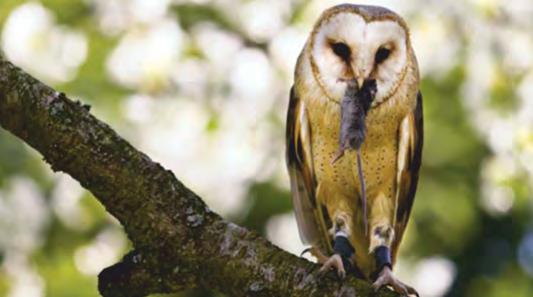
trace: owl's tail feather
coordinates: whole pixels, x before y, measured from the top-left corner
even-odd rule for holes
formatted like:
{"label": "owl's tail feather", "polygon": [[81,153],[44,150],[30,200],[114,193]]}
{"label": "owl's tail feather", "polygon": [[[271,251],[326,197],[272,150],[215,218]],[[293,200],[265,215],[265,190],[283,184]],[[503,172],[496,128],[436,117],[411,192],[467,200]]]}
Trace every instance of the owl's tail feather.
{"label": "owl's tail feather", "polygon": [[367,217],[366,196],[366,186],[363,174],[362,162],[361,155],[361,151],[360,147],[358,148],[357,149],[357,162],[358,174],[361,187],[362,209],[363,207],[363,222],[365,233],[365,235],[368,235],[368,222]]}

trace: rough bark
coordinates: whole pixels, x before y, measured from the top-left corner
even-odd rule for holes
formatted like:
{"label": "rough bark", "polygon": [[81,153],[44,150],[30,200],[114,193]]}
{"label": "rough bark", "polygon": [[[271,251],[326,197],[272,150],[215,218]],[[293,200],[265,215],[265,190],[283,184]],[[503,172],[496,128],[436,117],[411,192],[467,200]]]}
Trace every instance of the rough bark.
{"label": "rough bark", "polygon": [[[372,296],[373,294],[368,284],[350,277],[342,283],[330,275],[319,280],[317,265],[283,251],[255,233],[225,220],[210,210],[200,198],[175,178],[173,174],[137,150],[108,126],[90,114],[88,106],[73,101],[33,78],[0,56],[0,125],[30,145],[42,154],[53,170],[65,172],[80,182],[82,186],[89,190],[124,227],[125,231],[135,247],[121,262],[104,270],[99,276],[99,290],[104,297],[139,297],[154,293],[175,292],[190,288],[203,287],[219,291],[231,296]],[[390,291],[383,289],[376,296],[396,296]]]}

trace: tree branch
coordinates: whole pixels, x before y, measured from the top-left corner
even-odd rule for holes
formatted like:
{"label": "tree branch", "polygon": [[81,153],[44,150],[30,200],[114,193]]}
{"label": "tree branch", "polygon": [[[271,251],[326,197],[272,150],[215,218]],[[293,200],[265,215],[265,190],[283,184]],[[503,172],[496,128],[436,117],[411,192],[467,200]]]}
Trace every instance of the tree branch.
{"label": "tree branch", "polygon": [[117,296],[142,297],[154,292],[161,293],[168,293],[177,292],[195,287],[197,282],[195,276],[180,271],[180,266],[175,266],[169,261],[153,261],[158,252],[147,250],[142,252],[135,250],[129,253],[118,263],[105,269],[100,273],[99,290],[103,296]]}
{"label": "tree branch", "polygon": [[[0,125],[26,142],[42,154],[53,170],[67,173],[76,179],[98,199],[121,223],[137,250],[129,254],[119,263],[104,270],[99,277],[99,290],[104,297],[143,296],[153,293],[175,292],[189,288],[204,287],[219,291],[231,296],[353,296],[370,296],[372,292],[368,284],[350,277],[345,282],[339,282],[333,277],[317,278],[317,265],[283,251],[255,233],[226,221],[208,208],[200,198],[178,181],[172,173],[137,150],[113,131],[110,127],[90,114],[87,107],[70,100],[64,95],[41,83],[7,61],[0,56]],[[396,296],[388,290],[381,290],[377,296]]]}

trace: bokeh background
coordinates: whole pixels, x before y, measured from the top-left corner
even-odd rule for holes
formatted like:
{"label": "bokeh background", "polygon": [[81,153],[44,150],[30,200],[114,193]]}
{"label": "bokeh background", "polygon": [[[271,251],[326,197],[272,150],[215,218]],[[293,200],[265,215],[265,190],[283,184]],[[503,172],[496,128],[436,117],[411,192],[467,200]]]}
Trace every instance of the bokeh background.
{"label": "bokeh background", "polygon": [[[92,106],[93,113],[158,162],[175,172],[178,178],[203,197],[210,206],[225,217],[257,231],[290,252],[298,253],[302,250],[292,212],[284,161],[284,121],[294,64],[313,23],[322,10],[341,1],[267,0],[52,0],[40,1],[0,0],[1,49],[10,60],[44,82]],[[416,287],[423,296],[533,297],[533,1],[529,0],[428,0],[392,1],[360,1],[386,6],[406,17],[421,68],[426,137],[419,191],[398,266],[399,277]],[[53,173],[36,152],[5,131],[0,130],[0,297],[97,297],[96,276],[101,269],[116,262],[131,246],[119,225],[92,196],[67,175]],[[176,296],[222,296],[214,292],[199,290]]]}

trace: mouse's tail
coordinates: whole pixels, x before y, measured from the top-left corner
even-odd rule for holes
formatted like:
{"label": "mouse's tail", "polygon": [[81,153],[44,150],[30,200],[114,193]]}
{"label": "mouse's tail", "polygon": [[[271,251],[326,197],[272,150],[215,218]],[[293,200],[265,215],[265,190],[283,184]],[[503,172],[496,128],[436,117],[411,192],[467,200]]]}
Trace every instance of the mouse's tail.
{"label": "mouse's tail", "polygon": [[365,235],[368,235],[368,230],[367,209],[366,188],[365,179],[364,181],[362,162],[360,148],[358,148],[357,151],[357,163],[359,180],[361,187],[361,194],[363,213],[363,222],[365,231]]}

